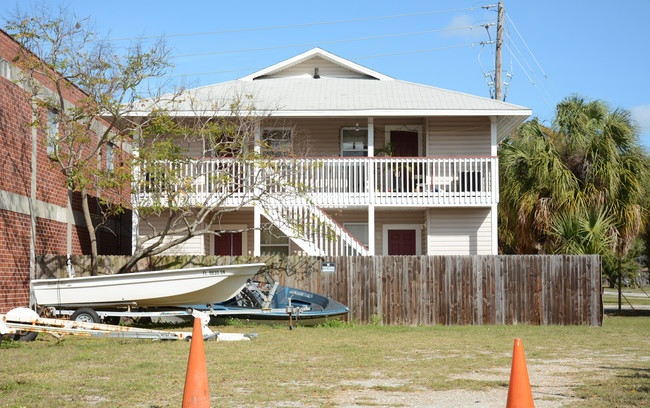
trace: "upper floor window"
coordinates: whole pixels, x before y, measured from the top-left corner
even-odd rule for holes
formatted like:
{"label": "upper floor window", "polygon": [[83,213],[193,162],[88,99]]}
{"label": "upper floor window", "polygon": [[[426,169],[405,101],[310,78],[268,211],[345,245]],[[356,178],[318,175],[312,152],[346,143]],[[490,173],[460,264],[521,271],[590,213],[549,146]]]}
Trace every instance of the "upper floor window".
{"label": "upper floor window", "polygon": [[10,80],[11,80],[11,69],[10,65],[8,61],[2,58],[0,58],[0,76],[1,76]]}
{"label": "upper floor window", "polygon": [[114,152],[115,146],[112,142],[108,142],[106,146],[106,167],[107,171],[113,171],[114,169]]}
{"label": "upper floor window", "polygon": [[58,118],[58,111],[53,109],[49,109],[47,113],[47,151],[48,156],[56,153],[59,136],[58,133],[59,129]]}
{"label": "upper floor window", "polygon": [[341,157],[364,157],[368,156],[368,128],[351,127],[341,128]]}
{"label": "upper floor window", "polygon": [[291,152],[292,142],[292,128],[264,128],[262,131],[262,140],[267,150],[275,156],[282,157],[288,156]]}

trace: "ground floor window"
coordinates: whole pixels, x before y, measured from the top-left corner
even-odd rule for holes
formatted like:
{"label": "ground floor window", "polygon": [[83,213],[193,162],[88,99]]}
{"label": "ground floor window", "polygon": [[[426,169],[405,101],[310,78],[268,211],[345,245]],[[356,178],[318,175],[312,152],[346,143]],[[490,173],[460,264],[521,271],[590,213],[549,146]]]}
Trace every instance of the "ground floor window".
{"label": "ground floor window", "polygon": [[289,238],[276,227],[270,224],[265,224],[261,232],[260,243],[260,249],[261,255],[289,255]]}
{"label": "ground floor window", "polygon": [[217,234],[213,235],[211,239],[212,251],[212,255],[229,256],[239,256],[246,255],[248,252],[247,232],[248,226],[244,224],[221,224],[216,232]]}
{"label": "ground floor window", "polygon": [[344,223],[343,226],[346,231],[347,231],[362,244],[367,248],[369,247],[368,223]]}

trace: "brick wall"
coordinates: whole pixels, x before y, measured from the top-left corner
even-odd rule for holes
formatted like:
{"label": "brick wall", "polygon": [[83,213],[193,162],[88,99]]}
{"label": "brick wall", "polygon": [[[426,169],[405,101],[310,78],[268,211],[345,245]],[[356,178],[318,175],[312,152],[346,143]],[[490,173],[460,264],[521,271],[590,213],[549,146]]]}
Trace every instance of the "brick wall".
{"label": "brick wall", "polygon": [[[25,202],[25,197],[30,197],[32,178],[32,129],[29,125],[32,119],[32,110],[19,86],[0,74],[0,168],[3,172],[0,182],[1,199],[8,201],[0,204],[0,314],[16,307],[29,305],[30,243],[30,216],[23,208],[17,212],[6,210],[13,207],[9,201]],[[39,129],[37,133],[36,156],[36,200],[42,205],[50,204],[65,208],[68,204],[68,192],[64,177],[47,156],[44,131]],[[36,218],[35,229],[35,255],[54,254],[67,254],[67,223],[44,218]],[[113,225],[123,223],[128,226],[118,228],[125,236],[104,232],[100,232],[100,254],[130,254],[130,225],[130,211],[112,220]],[[85,226],[73,226],[72,231],[72,254],[90,254],[90,240]],[[18,44],[0,29],[0,58],[11,62],[18,51]],[[76,87],[67,87],[64,92],[68,101],[75,101],[86,96]],[[72,195],[72,209],[81,212],[81,202],[77,193]],[[46,86],[52,87],[45,81]]]}

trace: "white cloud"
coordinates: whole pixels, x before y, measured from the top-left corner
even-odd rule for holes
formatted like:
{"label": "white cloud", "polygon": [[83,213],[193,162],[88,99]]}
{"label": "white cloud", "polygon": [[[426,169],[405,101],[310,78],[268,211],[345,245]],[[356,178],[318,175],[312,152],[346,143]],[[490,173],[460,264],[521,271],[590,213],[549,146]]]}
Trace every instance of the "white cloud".
{"label": "white cloud", "polygon": [[443,35],[448,38],[452,38],[452,37],[468,39],[474,41],[486,39],[486,33],[485,28],[480,26],[481,24],[485,24],[485,22],[480,22],[476,20],[476,18],[467,14],[455,15],[445,28],[449,29],[472,26],[472,28],[445,31]]}
{"label": "white cloud", "polygon": [[640,139],[641,143],[645,146],[647,151],[650,152],[650,104],[645,104],[647,105],[642,105],[631,108],[630,110],[632,118],[637,122],[640,128]]}
{"label": "white cloud", "polygon": [[642,105],[631,108],[630,111],[633,119],[638,122],[638,123],[641,128],[641,132],[644,133],[650,132],[650,104],[645,104],[647,105]]}

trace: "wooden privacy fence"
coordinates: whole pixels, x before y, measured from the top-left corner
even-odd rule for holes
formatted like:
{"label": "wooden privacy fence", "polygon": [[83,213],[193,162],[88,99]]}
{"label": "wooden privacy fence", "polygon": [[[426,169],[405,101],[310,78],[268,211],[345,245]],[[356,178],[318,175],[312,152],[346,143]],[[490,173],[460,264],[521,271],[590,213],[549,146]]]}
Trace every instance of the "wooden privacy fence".
{"label": "wooden privacy fence", "polygon": [[[398,325],[467,325],[494,324],[571,325],[575,324],[601,326],[603,315],[601,288],[601,261],[598,255],[563,256],[559,255],[501,255],[497,256],[396,256],[312,258],[308,257],[264,258],[242,257],[159,257],[148,260],[144,269],[160,269],[164,266],[170,267],[253,262],[266,262],[270,273],[282,284],[330,296],[350,307],[349,320],[365,323],[380,320],[383,324]],[[66,276],[60,268],[63,263],[59,258],[41,258],[40,271],[46,276]],[[123,262],[117,257],[105,257],[104,263],[114,269]],[[321,272],[322,262],[332,262],[335,266],[335,272]],[[83,257],[74,257],[72,262],[80,264]]]}

